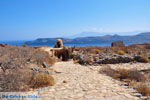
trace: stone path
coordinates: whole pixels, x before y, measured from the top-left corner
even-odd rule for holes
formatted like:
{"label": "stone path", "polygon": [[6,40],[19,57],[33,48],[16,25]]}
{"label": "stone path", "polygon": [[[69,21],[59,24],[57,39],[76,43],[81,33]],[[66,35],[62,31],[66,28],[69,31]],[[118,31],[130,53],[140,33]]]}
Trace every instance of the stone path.
{"label": "stone path", "polygon": [[97,73],[99,72],[88,67],[79,65],[80,64],[75,64],[71,61],[68,62],[60,62],[56,63],[53,67],[56,72],[58,72],[53,75],[54,77],[56,82],[55,86],[50,87],[50,88],[39,93],[39,96],[42,97],[38,100],[139,100],[139,98],[134,96],[133,95],[134,90],[124,86],[118,81],[116,80],[111,79],[113,78]]}

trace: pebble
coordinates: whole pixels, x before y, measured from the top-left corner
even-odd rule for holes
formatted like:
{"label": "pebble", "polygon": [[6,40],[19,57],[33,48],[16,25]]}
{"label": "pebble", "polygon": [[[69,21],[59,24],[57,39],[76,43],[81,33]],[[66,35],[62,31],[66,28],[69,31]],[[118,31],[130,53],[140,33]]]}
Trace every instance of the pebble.
{"label": "pebble", "polygon": [[143,95],[139,93],[134,93],[133,96],[140,97]]}

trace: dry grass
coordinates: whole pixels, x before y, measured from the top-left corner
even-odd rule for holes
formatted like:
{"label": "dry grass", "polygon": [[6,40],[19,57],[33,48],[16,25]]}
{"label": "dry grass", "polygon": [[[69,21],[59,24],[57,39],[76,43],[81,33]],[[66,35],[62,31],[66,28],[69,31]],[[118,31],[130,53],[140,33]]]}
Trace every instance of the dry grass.
{"label": "dry grass", "polygon": [[117,53],[122,55],[127,54],[137,54],[138,55],[140,53],[146,55],[147,55],[147,54],[149,51],[150,44],[142,44],[138,45],[134,44],[136,45],[131,45],[123,47],[112,47],[114,48],[110,47],[95,47],[97,46],[93,47],[92,46],[84,47],[75,47],[75,51],[82,52],[84,53],[82,54],[85,54],[90,53],[88,54],[92,53],[90,54],[105,53],[115,53],[119,52]]}
{"label": "dry grass", "polygon": [[91,49],[87,51],[88,53],[93,54],[98,54],[102,52],[100,49],[98,49],[94,48],[96,49]]}
{"label": "dry grass", "polygon": [[100,70],[100,73],[104,74],[108,76],[115,77],[116,75],[116,70],[113,69],[109,66],[105,67]]}
{"label": "dry grass", "polygon": [[150,96],[150,86],[147,85],[143,83],[139,85],[135,88],[135,89],[143,95],[146,96]]}
{"label": "dry grass", "polygon": [[35,75],[34,75],[31,81],[31,83],[30,83],[33,88],[45,87],[49,86],[53,86],[55,84],[54,79],[53,77],[45,73],[39,73]]}
{"label": "dry grass", "polygon": [[143,54],[139,54],[141,55],[134,58],[134,59],[139,62],[146,63],[148,63],[150,61],[148,56],[147,56]]}
{"label": "dry grass", "polygon": [[142,59],[141,57],[141,61],[145,62],[143,63],[148,63],[150,61],[148,57],[145,55],[141,55]]}
{"label": "dry grass", "polygon": [[[74,62],[79,62],[77,63],[85,65],[87,61],[87,65],[88,63],[97,65],[100,64],[110,64],[121,63],[138,62],[146,63],[150,62],[150,50],[143,48],[140,47],[135,45],[130,45],[132,46],[118,47],[81,47],[75,48],[75,52],[73,58],[73,59],[77,61]],[[90,58],[89,57],[92,57],[92,59],[91,61]],[[89,58],[88,60],[87,58],[88,58]],[[79,57],[76,57],[77,56]]]}
{"label": "dry grass", "polygon": [[139,71],[135,69],[130,70],[124,69],[116,69],[118,70],[113,69],[110,67],[104,67],[106,68],[102,68],[100,71],[100,73],[107,75],[114,78],[115,79],[122,81],[127,82],[129,86],[133,87],[135,89],[140,93],[145,96],[150,96],[150,84],[149,79],[150,81],[150,75],[147,73],[142,73]]}
{"label": "dry grass", "polygon": [[103,68],[100,70],[100,73],[104,74],[108,76],[110,76],[116,79],[119,79],[120,80],[129,78],[130,74],[129,76],[129,71],[125,69],[121,69],[115,70],[108,66],[109,67]]}
{"label": "dry grass", "polygon": [[102,73],[112,77],[116,79],[122,80],[125,79],[139,81],[145,80],[145,78],[146,78],[144,74],[142,74],[137,70],[135,69],[131,70],[123,69],[119,69],[115,70],[110,67],[104,67],[106,68],[102,68],[100,71],[100,73]]}
{"label": "dry grass", "polygon": [[73,50],[77,51],[90,54],[98,54],[102,52],[103,52],[103,47],[89,46],[85,47],[75,47],[75,49]]}
{"label": "dry grass", "polygon": [[55,59],[49,56],[50,55],[46,52],[37,50],[31,47],[12,46],[8,46],[3,48],[1,46],[0,49],[0,67],[3,68],[4,71],[8,69],[20,68],[25,67],[30,63],[38,64],[38,66],[40,66],[45,62],[50,65],[53,65],[55,63]]}
{"label": "dry grass", "polygon": [[42,65],[44,63],[51,65],[53,65],[56,61],[57,60],[53,57],[50,57],[48,53],[43,51],[38,50],[34,50],[33,53],[32,57],[29,59],[34,63],[35,63],[39,65]]}
{"label": "dry grass", "polygon": [[80,62],[79,59],[73,59],[73,63],[76,64]]}
{"label": "dry grass", "polygon": [[25,69],[17,69],[13,70],[8,71],[10,72],[1,73],[0,76],[0,84],[1,82],[0,87],[1,87],[0,92],[11,92],[26,91],[30,90],[30,88],[36,88],[49,86],[53,86],[55,84],[54,79],[53,77],[48,74],[44,73],[39,73],[33,74],[31,70]]}
{"label": "dry grass", "polygon": [[125,55],[125,52],[123,50],[119,50],[115,53],[121,55]]}
{"label": "dry grass", "polygon": [[[43,65],[43,63],[47,64],[49,66],[53,65],[55,63],[55,59],[51,57],[50,57],[48,53],[43,51],[40,51],[31,47],[25,46],[9,46],[9,45],[5,47],[0,47],[0,68],[4,71],[0,73],[0,91],[3,92],[10,92],[27,91],[31,88],[33,87],[33,83],[35,84],[35,88],[39,88],[38,85],[41,86],[45,86],[54,84],[52,83],[53,78],[50,76],[42,74],[43,76],[43,81],[40,75],[36,75],[40,72],[36,73],[34,71],[30,69],[29,65],[31,65],[33,64],[42,69]],[[34,78],[34,77],[38,77],[39,78]],[[47,84],[46,82],[47,80]]]}
{"label": "dry grass", "polygon": [[14,70],[9,70],[9,71],[4,73],[4,72],[0,74],[0,84],[1,82],[0,87],[1,88],[0,91],[3,92],[12,92],[21,91],[25,91],[29,90],[30,86],[29,85],[30,80],[31,82],[32,72],[30,70],[24,69],[12,69]]}
{"label": "dry grass", "polygon": [[128,70],[124,69],[118,69],[116,72],[116,76],[113,77],[115,77],[121,79],[119,80],[126,79],[130,78],[130,75]]}

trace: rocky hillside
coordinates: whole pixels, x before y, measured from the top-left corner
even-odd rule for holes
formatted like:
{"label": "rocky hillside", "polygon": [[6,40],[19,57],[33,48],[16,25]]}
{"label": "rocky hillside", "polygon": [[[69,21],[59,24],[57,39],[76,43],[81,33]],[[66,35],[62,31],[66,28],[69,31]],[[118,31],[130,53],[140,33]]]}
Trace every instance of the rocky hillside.
{"label": "rocky hillside", "polygon": [[[59,39],[62,39],[65,44],[87,44],[100,43],[98,44],[105,43],[109,43],[109,45],[112,41],[116,41],[120,40],[123,41],[128,44],[141,43],[150,43],[150,32],[144,32],[146,33],[141,33],[137,35],[129,36],[112,35],[99,36],[95,37],[81,37],[73,39],[61,38]],[[40,38],[38,39],[37,39],[33,41],[28,41],[24,44],[31,45],[41,45],[54,44],[57,38]]]}

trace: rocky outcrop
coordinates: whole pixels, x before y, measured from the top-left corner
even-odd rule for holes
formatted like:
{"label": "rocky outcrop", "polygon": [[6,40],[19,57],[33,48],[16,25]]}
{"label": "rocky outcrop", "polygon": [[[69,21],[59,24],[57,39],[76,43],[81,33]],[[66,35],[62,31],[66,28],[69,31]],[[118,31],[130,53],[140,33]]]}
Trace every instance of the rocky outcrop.
{"label": "rocky outcrop", "polygon": [[143,56],[133,55],[127,55],[129,54],[124,55],[114,54],[109,54],[103,53],[101,54],[92,54],[86,55],[78,54],[74,56],[74,60],[78,61],[79,64],[86,65],[91,65],[106,64],[113,64],[122,63],[137,62],[141,62],[145,63],[145,62],[142,57]]}

